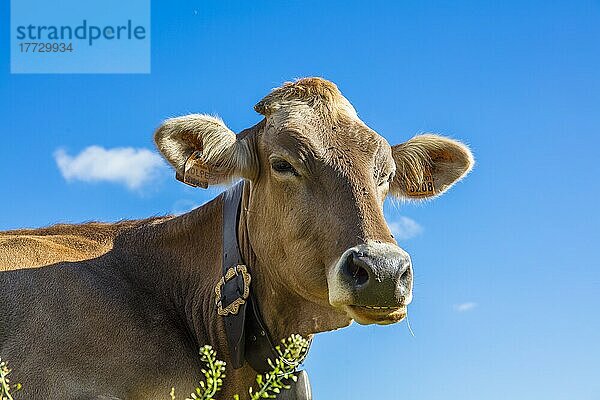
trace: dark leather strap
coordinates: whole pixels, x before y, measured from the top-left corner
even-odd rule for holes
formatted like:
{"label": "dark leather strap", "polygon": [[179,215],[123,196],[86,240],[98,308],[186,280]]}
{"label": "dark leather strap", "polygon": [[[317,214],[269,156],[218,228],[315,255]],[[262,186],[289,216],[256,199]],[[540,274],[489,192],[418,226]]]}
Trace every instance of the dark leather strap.
{"label": "dark leather strap", "polygon": [[[254,370],[262,374],[268,372],[272,369],[268,363],[267,359],[276,360],[278,356],[273,342],[265,325],[260,312],[259,305],[251,290],[251,279],[244,280],[244,274],[238,266],[245,266],[246,272],[251,276],[254,271],[244,262],[239,248],[238,237],[239,216],[244,185],[243,181],[223,193],[223,225],[222,236],[223,250],[222,265],[223,283],[220,290],[220,307],[224,309],[236,303],[247,294],[242,304],[238,304],[237,311],[223,316],[225,329],[232,363],[234,368],[241,368],[246,360]],[[276,398],[283,400],[311,400],[312,396],[308,376],[305,371],[298,371],[297,382],[289,382],[291,388],[280,393]],[[229,271],[234,268],[235,275]]]}
{"label": "dark leather strap", "polygon": [[[269,372],[271,368],[266,359],[274,360],[278,357],[273,343],[260,313],[258,304],[250,289],[250,294],[243,304],[239,306],[237,313],[224,316],[225,328],[232,360],[233,368],[240,368],[244,365],[244,361],[248,361],[252,368],[260,373]],[[244,183],[240,182],[228,190],[223,195],[223,258],[222,271],[224,278],[229,269],[238,265],[245,265],[239,247],[237,232],[239,224],[239,216]],[[240,297],[244,289],[244,282],[241,276],[237,275],[224,283],[222,291],[222,307],[225,307]],[[252,275],[251,267],[246,265],[248,272]]]}
{"label": "dark leather strap", "polygon": [[297,381],[295,382],[292,381],[288,384],[291,386],[289,390],[284,390],[280,392],[277,396],[277,400],[312,400],[312,393],[310,384],[307,372],[303,370],[297,372]]}
{"label": "dark leather strap", "polygon": [[[223,277],[226,276],[228,269],[237,267],[244,264],[238,245],[237,235],[237,231],[239,219],[239,210],[243,188],[243,182],[242,181],[223,193],[223,225],[222,238],[223,244],[222,261]],[[247,302],[238,307],[238,313],[223,316],[228,343],[234,369],[242,367],[244,363],[245,337],[245,325]],[[224,308],[240,297],[240,279],[237,277],[228,281],[223,285],[221,300]]]}
{"label": "dark leather strap", "polygon": [[270,359],[274,362],[278,356],[275,350],[275,346],[264,323],[258,307],[258,303],[251,293],[249,305],[248,316],[246,323],[246,346],[248,349],[245,354],[245,358],[252,367],[252,368],[260,373],[268,372],[272,369],[266,360]]}

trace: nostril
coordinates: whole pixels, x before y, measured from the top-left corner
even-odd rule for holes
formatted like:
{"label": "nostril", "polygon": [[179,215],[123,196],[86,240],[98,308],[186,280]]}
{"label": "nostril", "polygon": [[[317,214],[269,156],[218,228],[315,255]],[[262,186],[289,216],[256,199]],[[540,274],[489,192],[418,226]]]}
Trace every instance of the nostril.
{"label": "nostril", "polygon": [[401,274],[400,279],[402,281],[409,280],[411,276],[411,268],[406,268],[406,270]]}
{"label": "nostril", "polygon": [[352,268],[351,274],[354,279],[356,286],[360,286],[364,284],[368,281],[369,277],[368,272],[362,267],[358,265],[354,264],[350,267]]}
{"label": "nostril", "polygon": [[344,267],[345,271],[344,271],[347,276],[350,277],[354,286],[361,286],[367,283],[369,279],[369,274],[367,270],[364,266],[364,261],[360,260],[360,256],[356,254],[353,254],[348,257]]}

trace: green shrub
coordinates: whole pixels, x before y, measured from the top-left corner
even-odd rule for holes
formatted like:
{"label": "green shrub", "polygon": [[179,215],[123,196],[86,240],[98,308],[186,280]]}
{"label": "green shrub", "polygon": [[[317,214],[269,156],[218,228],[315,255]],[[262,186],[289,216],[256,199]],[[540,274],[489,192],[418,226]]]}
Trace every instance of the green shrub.
{"label": "green shrub", "polygon": [[8,367],[7,363],[0,358],[0,400],[14,400],[10,392],[14,389],[16,391],[21,390],[21,385],[17,384],[11,385],[8,376],[11,371]]}
{"label": "green shrub", "polygon": [[[309,341],[299,335],[293,335],[282,341],[282,346],[276,347],[279,358],[273,362],[270,358],[268,362],[272,369],[264,375],[259,374],[256,378],[257,389],[255,392],[252,387],[248,389],[249,400],[257,400],[267,398],[275,398],[277,394],[284,390],[290,389],[289,380],[296,381],[295,371],[297,367],[305,357],[310,345]],[[205,363],[206,368],[202,369],[205,378],[187,400],[214,400],[214,397],[221,388],[225,377],[225,367],[226,363],[217,359],[216,352],[208,344],[200,349],[201,360]],[[171,399],[175,400],[175,392],[171,390]],[[240,400],[240,395],[235,395],[233,400]]]}

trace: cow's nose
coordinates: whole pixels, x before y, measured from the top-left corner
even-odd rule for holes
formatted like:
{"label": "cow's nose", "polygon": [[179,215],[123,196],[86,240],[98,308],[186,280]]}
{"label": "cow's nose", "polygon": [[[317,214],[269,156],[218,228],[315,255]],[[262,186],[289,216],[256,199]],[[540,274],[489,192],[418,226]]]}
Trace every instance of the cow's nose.
{"label": "cow's nose", "polygon": [[347,252],[339,269],[340,279],[353,293],[353,304],[364,306],[386,306],[407,305],[411,300],[412,282],[413,278],[411,260],[407,253],[396,246],[389,246],[383,251],[370,252],[367,247],[363,251],[355,248]]}

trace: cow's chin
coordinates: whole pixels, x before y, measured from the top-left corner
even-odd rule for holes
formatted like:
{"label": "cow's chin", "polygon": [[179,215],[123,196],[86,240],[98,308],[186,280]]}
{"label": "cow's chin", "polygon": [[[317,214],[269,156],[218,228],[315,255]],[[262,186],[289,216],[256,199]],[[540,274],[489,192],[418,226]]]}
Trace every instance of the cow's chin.
{"label": "cow's chin", "polygon": [[395,308],[373,307],[350,305],[345,307],[347,314],[358,323],[364,325],[374,324],[387,325],[402,321],[407,316],[407,310],[406,306],[403,306]]}

